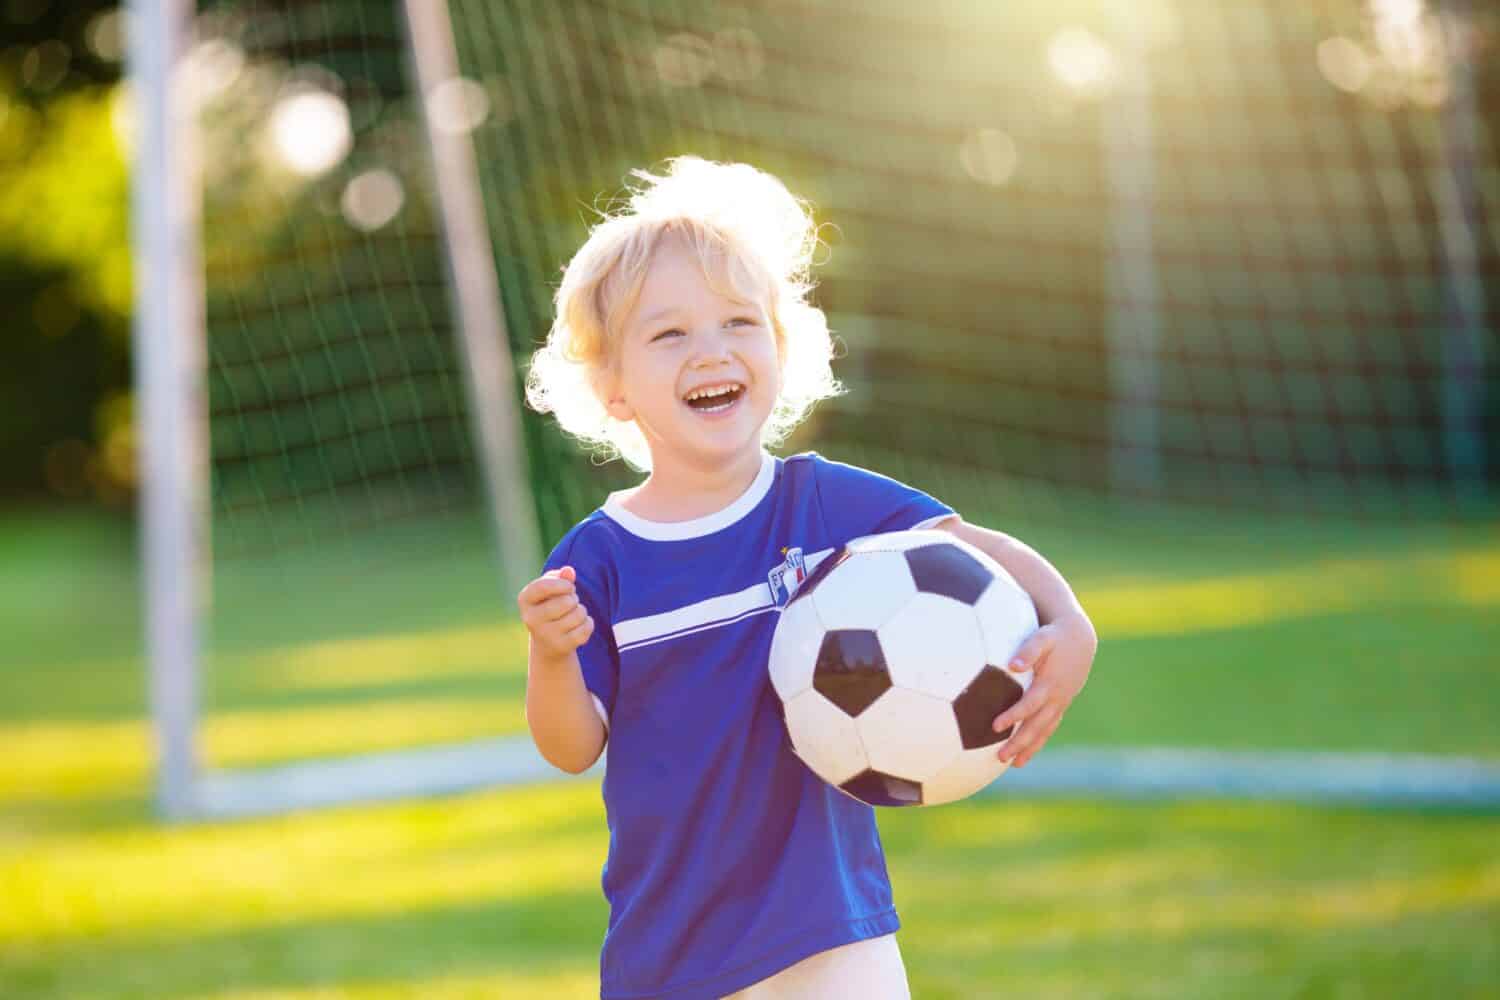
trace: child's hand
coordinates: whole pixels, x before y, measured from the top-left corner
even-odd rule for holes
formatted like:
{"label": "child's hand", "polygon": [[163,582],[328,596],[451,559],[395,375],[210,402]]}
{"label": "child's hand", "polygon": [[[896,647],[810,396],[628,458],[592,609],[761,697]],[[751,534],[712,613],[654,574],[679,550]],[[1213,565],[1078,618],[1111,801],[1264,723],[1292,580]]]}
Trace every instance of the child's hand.
{"label": "child's hand", "polygon": [[1031,686],[1019,701],[995,719],[994,728],[998,733],[1014,723],[1016,728],[1000,752],[1000,757],[1021,768],[1042,748],[1058,726],[1062,716],[1087,680],[1097,647],[1097,636],[1089,619],[1081,613],[1061,617],[1034,632],[1012,658],[1011,669],[1020,673],[1029,668],[1035,671]]}
{"label": "child's hand", "polygon": [[555,659],[568,656],[589,639],[594,629],[593,620],[579,600],[575,589],[576,572],[570,565],[557,570],[549,571],[523,588],[517,599],[522,621],[529,631],[533,644],[545,656]]}

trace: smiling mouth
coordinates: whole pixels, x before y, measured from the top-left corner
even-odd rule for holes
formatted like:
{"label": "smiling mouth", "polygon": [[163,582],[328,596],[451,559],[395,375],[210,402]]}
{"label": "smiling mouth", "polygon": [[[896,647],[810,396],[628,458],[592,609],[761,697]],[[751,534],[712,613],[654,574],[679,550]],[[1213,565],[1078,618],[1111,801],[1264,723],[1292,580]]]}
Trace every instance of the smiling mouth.
{"label": "smiling mouth", "polygon": [[702,413],[713,413],[726,410],[735,404],[744,395],[745,387],[737,383],[733,383],[688,395],[684,401],[691,408]]}

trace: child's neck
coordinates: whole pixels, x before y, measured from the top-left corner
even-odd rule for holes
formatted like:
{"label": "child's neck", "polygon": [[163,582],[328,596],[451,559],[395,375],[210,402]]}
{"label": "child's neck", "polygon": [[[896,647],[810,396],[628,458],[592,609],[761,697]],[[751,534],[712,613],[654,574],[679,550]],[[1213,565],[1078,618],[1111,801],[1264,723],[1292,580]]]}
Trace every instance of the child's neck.
{"label": "child's neck", "polygon": [[727,463],[710,467],[671,461],[660,462],[653,456],[653,468],[647,480],[621,501],[626,510],[645,519],[667,523],[693,520],[722,510],[745,493],[754,482],[761,469],[763,450],[758,447]]}

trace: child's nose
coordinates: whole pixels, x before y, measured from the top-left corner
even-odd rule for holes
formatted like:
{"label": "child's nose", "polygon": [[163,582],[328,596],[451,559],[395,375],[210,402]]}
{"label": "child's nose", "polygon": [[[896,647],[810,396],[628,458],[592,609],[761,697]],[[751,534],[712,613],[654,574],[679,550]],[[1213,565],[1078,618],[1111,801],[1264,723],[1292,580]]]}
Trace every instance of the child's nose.
{"label": "child's nose", "polygon": [[695,369],[708,369],[729,365],[729,358],[727,352],[721,351],[703,353],[693,360],[692,364]]}
{"label": "child's nose", "polygon": [[693,367],[699,369],[706,369],[726,365],[730,363],[730,353],[728,345],[722,337],[711,334],[702,340],[700,349],[692,362]]}

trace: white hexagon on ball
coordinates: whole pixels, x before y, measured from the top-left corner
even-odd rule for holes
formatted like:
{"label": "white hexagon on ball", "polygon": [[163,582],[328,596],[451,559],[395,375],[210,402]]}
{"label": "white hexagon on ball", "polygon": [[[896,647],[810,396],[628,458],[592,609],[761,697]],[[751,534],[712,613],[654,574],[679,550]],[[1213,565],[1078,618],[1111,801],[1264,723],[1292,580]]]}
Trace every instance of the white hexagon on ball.
{"label": "white hexagon on ball", "polygon": [[993,580],[976,603],[975,610],[983,637],[987,662],[1003,669],[1020,646],[1040,625],[1033,601],[1008,573],[999,568]]}
{"label": "white hexagon on ball", "polygon": [[772,683],[779,697],[785,702],[812,687],[817,655],[826,630],[809,598],[791,603],[781,612],[779,621],[775,629],[769,656],[769,671]]}
{"label": "white hexagon on ball", "polygon": [[809,688],[787,701],[784,706],[787,726],[796,753],[812,771],[825,781],[837,786],[870,767],[855,725],[855,720],[815,689]]}
{"label": "white hexagon on ball", "polygon": [[889,621],[876,631],[894,684],[951,702],[968,686],[985,664],[984,640],[974,608],[942,595],[918,593]]}
{"label": "white hexagon on ball", "polygon": [[965,544],[950,533],[934,529],[912,529],[901,531],[862,536],[848,542],[846,546],[851,553],[880,552],[889,552],[900,553],[919,546],[944,543]]}
{"label": "white hexagon on ball", "polygon": [[809,598],[816,606],[819,618],[827,629],[876,629],[894,616],[898,610],[918,593],[903,555],[893,552],[868,552],[853,555],[834,569],[819,585]]}
{"label": "white hexagon on ball", "polygon": [[944,767],[923,783],[923,805],[936,805],[954,801],[970,796],[994,781],[1007,770],[1009,765],[999,759],[999,749],[1005,745],[1001,743],[962,751]]}
{"label": "white hexagon on ball", "polygon": [[951,705],[948,701],[897,686],[887,690],[854,721],[872,768],[890,775],[922,784],[962,752],[961,738]]}

